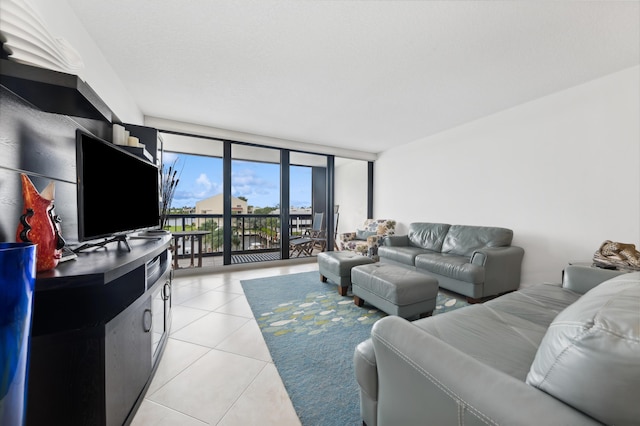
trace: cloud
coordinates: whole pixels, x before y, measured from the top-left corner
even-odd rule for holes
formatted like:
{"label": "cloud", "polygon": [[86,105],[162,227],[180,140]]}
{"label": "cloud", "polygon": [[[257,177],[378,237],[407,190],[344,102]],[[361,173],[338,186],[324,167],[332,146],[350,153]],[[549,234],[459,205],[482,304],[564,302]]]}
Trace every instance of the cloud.
{"label": "cloud", "polygon": [[263,196],[268,195],[274,196],[277,201],[279,198],[279,187],[278,183],[257,176],[254,170],[248,169],[240,169],[232,174],[232,195],[236,197],[246,197],[251,205],[260,205],[265,202]]}
{"label": "cloud", "polygon": [[210,180],[205,173],[201,173],[196,180],[196,184],[198,187],[202,187],[204,191],[205,191],[209,190],[212,186],[212,184]]}
{"label": "cloud", "polygon": [[192,188],[193,197],[197,198],[197,201],[216,195],[222,192],[223,188],[222,184],[216,182],[212,182],[209,178],[206,173],[201,173],[196,179],[194,184]]}
{"label": "cloud", "polygon": [[181,182],[176,190],[172,204],[173,207],[195,206],[196,202],[200,201],[222,192],[222,185],[216,182],[212,182],[209,178],[206,173],[202,173],[194,180],[192,185],[186,184]]}

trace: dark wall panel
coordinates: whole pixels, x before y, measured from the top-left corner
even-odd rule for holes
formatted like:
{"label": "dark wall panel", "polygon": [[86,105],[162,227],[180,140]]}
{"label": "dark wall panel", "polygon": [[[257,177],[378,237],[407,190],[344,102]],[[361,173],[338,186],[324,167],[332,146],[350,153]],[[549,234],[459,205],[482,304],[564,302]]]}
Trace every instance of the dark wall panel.
{"label": "dark wall panel", "polygon": [[327,173],[327,169],[323,167],[312,167],[312,189],[313,211],[315,213],[326,213],[326,205]]}
{"label": "dark wall panel", "polygon": [[38,190],[42,191],[50,181],[55,181],[55,199],[56,213],[62,218],[61,229],[63,237],[70,242],[77,242],[77,215],[75,139],[76,129],[80,128],[100,136],[110,139],[111,125],[106,122],[85,119],[77,120],[64,115],[42,112],[4,87],[0,85],[0,241],[15,241],[15,233],[23,206],[20,173],[24,172],[29,176]]}
{"label": "dark wall panel", "polygon": [[[0,169],[0,241],[15,241],[15,234],[23,208],[22,189],[19,171],[4,169]],[[67,242],[77,242],[77,204],[76,185],[68,182],[54,180],[55,184],[55,198],[54,202],[55,212],[62,220],[61,225],[61,233]],[[37,176],[27,173],[38,190],[42,191],[52,179]]]}

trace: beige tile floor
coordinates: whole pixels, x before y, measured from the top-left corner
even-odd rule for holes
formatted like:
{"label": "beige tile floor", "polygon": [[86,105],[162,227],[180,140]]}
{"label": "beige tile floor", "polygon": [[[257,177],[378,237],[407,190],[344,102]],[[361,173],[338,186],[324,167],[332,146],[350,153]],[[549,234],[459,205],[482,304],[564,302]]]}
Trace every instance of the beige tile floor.
{"label": "beige tile floor", "polygon": [[318,270],[317,262],[228,272],[182,276],[173,280],[172,303],[173,318],[171,332],[162,358],[148,391],[132,422],[133,426],[250,425],[301,425],[299,421],[243,292],[240,280]]}

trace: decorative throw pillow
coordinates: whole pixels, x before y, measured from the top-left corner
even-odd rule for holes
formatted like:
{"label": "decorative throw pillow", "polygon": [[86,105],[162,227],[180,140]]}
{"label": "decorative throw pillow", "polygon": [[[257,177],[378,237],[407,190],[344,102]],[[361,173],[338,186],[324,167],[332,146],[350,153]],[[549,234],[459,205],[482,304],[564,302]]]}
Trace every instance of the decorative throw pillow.
{"label": "decorative throw pillow", "polygon": [[356,239],[359,240],[367,240],[368,237],[377,235],[378,234],[374,231],[356,230]]}
{"label": "decorative throw pillow", "polygon": [[526,379],[527,383],[606,424],[627,425],[636,424],[640,416],[640,406],[637,399],[640,394],[640,272],[620,275],[593,288],[557,316],[548,329],[538,349],[533,363]]}

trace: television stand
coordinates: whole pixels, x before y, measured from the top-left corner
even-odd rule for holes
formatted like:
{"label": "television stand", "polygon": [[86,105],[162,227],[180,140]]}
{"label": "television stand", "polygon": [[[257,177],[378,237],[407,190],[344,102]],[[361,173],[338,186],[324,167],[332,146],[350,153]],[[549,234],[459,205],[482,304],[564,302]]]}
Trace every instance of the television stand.
{"label": "television stand", "polygon": [[75,426],[114,426],[129,425],[149,388],[166,346],[171,328],[171,253],[168,249],[172,239],[167,235],[161,240],[130,240],[131,252],[124,250],[98,250],[79,253],[77,261],[60,263],[55,269],[38,273],[35,285],[28,382],[26,426],[56,425]]}
{"label": "television stand", "polygon": [[118,242],[119,245],[121,241],[126,247],[128,252],[131,252],[131,248],[128,242],[128,237],[125,235],[119,235],[109,238],[107,238],[103,241],[96,243],[88,243],[84,244],[73,250],[76,254],[80,252],[87,249],[97,247],[103,247],[107,244],[114,242]]}

